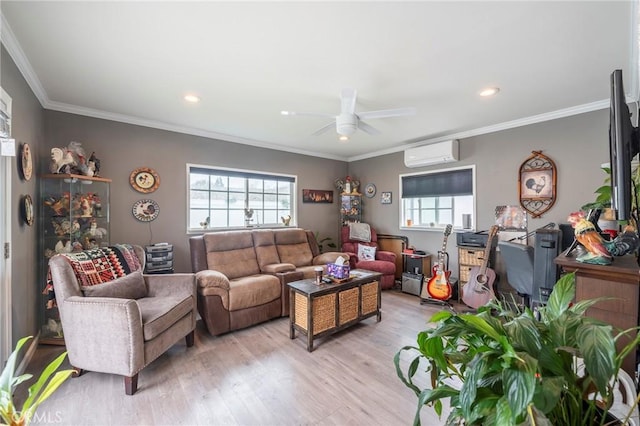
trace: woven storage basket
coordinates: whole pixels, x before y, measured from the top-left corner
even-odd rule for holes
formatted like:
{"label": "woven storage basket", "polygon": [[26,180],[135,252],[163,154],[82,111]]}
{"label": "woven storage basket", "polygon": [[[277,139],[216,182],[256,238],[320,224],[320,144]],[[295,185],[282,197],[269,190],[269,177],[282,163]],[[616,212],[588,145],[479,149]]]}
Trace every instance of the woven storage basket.
{"label": "woven storage basket", "polygon": [[469,266],[461,266],[460,269],[460,282],[466,282],[469,280],[470,272],[473,267]]}
{"label": "woven storage basket", "polygon": [[475,250],[459,249],[459,264],[476,265],[481,265],[483,260],[484,254],[484,250]]}
{"label": "woven storage basket", "polygon": [[[327,295],[318,297],[313,299],[312,313],[313,327],[313,336],[336,326],[335,321],[335,306],[336,294],[329,294]],[[308,332],[307,314],[308,302],[306,297],[296,292],[295,299],[295,323]]]}
{"label": "woven storage basket", "polygon": [[357,287],[339,292],[339,324],[341,325],[354,320],[358,317],[358,302],[359,290]]}
{"label": "woven storage basket", "polygon": [[362,315],[367,314],[376,311],[378,307],[378,281],[373,282],[362,285]]}

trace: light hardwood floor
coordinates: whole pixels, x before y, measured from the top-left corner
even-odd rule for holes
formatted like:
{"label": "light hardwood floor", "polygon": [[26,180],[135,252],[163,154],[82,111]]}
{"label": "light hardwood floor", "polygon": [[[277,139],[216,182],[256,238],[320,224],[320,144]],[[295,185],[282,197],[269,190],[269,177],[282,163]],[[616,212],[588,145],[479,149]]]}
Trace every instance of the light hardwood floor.
{"label": "light hardwood floor", "polygon": [[[378,324],[373,317],[337,334],[316,340],[314,352],[307,352],[305,338],[299,335],[294,341],[289,339],[289,318],[282,318],[217,337],[210,336],[198,321],[194,347],[187,349],[183,340],[139,373],[139,391],[134,396],[125,396],[122,377],[91,372],[69,380],[38,410],[35,424],[104,425],[342,425],[408,425],[412,423],[417,405],[416,396],[397,379],[392,357],[402,346],[414,344],[417,333],[425,328],[431,315],[443,308],[432,305],[420,305],[418,297],[392,290],[382,293],[382,321]],[[63,349],[54,346],[40,346],[28,370],[37,371]],[[446,416],[439,420],[431,408],[424,407],[421,416],[423,426],[444,424]],[[427,374],[422,373],[419,382],[421,386],[428,382]]]}

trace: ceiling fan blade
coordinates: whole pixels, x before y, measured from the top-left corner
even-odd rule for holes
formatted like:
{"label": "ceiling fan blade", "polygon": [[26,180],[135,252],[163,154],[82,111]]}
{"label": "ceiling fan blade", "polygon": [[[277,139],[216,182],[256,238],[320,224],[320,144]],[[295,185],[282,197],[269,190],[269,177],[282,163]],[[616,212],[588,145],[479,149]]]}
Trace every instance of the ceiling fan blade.
{"label": "ceiling fan blade", "polygon": [[312,136],[316,136],[326,132],[332,128],[335,128],[335,121],[332,121],[319,129],[313,133],[312,132]]}
{"label": "ceiling fan blade", "polygon": [[335,118],[335,115],[331,114],[323,113],[303,112],[285,111],[281,111],[281,115],[288,116],[309,116],[318,117],[331,118]]}
{"label": "ceiling fan blade", "polygon": [[341,113],[345,113],[354,114],[355,110],[357,91],[351,88],[344,88],[341,92]]}
{"label": "ceiling fan blade", "polygon": [[407,108],[402,108],[382,110],[375,111],[361,112],[357,114],[359,118],[364,119],[371,119],[402,116],[415,115],[416,113],[416,108],[409,107]]}
{"label": "ceiling fan blade", "polygon": [[371,135],[377,135],[381,133],[379,130],[362,121],[358,121],[358,128],[366,133],[367,133]]}

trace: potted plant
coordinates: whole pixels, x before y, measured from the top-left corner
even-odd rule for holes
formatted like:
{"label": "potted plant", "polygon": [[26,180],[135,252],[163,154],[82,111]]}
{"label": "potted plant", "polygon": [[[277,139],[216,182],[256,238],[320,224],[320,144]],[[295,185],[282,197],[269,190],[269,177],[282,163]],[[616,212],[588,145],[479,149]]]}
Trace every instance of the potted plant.
{"label": "potted plant", "polygon": [[32,374],[25,374],[15,377],[15,370],[18,353],[22,347],[32,336],[22,338],[18,341],[14,350],[10,356],[0,376],[0,420],[6,425],[28,425],[32,419],[39,405],[54,393],[62,383],[74,373],[73,369],[57,371],[66,356],[66,352],[62,353],[45,368],[36,382],[29,387],[27,397],[23,404],[21,410],[17,408],[13,400],[13,394],[16,387],[20,384],[32,378]]}
{"label": "potted plant", "polygon": [[[624,331],[614,338],[611,326],[584,315],[585,311],[601,299],[587,300],[573,303],[575,292],[575,273],[564,275],[556,284],[545,307],[540,307],[536,316],[530,309],[511,308],[506,303],[495,301],[479,309],[477,313],[458,314],[447,311],[438,312],[429,320],[436,325],[419,333],[416,346],[405,346],[395,355],[394,362],[398,376],[419,398],[414,424],[420,425],[420,410],[425,405],[432,405],[438,415],[442,415],[442,399],[450,398],[451,411],[446,424],[485,425],[582,425],[603,424],[612,401],[612,380],[616,380],[623,360],[639,344],[640,336],[636,337],[617,354],[615,348],[615,341]],[[430,387],[422,389],[413,381],[425,360],[430,377]],[[405,376],[401,366],[401,355],[406,351],[418,353],[410,362]]]}
{"label": "potted plant", "polygon": [[319,232],[316,231],[314,234],[315,237],[317,242],[319,251],[320,253],[324,253],[324,249],[325,243],[328,248],[332,249],[336,249],[337,247],[335,243],[333,241],[331,237],[327,237],[321,238],[320,239]]}

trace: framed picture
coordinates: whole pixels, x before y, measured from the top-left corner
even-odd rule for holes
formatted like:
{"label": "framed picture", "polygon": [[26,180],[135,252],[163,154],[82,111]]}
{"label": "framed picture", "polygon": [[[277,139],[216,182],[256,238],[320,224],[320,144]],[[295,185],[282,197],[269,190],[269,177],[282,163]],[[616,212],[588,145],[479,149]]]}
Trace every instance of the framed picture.
{"label": "framed picture", "polygon": [[303,203],[333,203],[333,190],[321,190],[307,189],[303,189]]}
{"label": "framed picture", "polygon": [[554,205],[556,198],[556,167],[553,161],[548,157],[543,155],[541,151],[533,151],[531,156],[526,159],[520,167],[519,176],[518,188],[520,203],[523,209],[530,213],[533,218],[540,217]]}
{"label": "framed picture", "polygon": [[381,195],[381,204],[391,204],[392,202],[392,192],[382,192]]}

